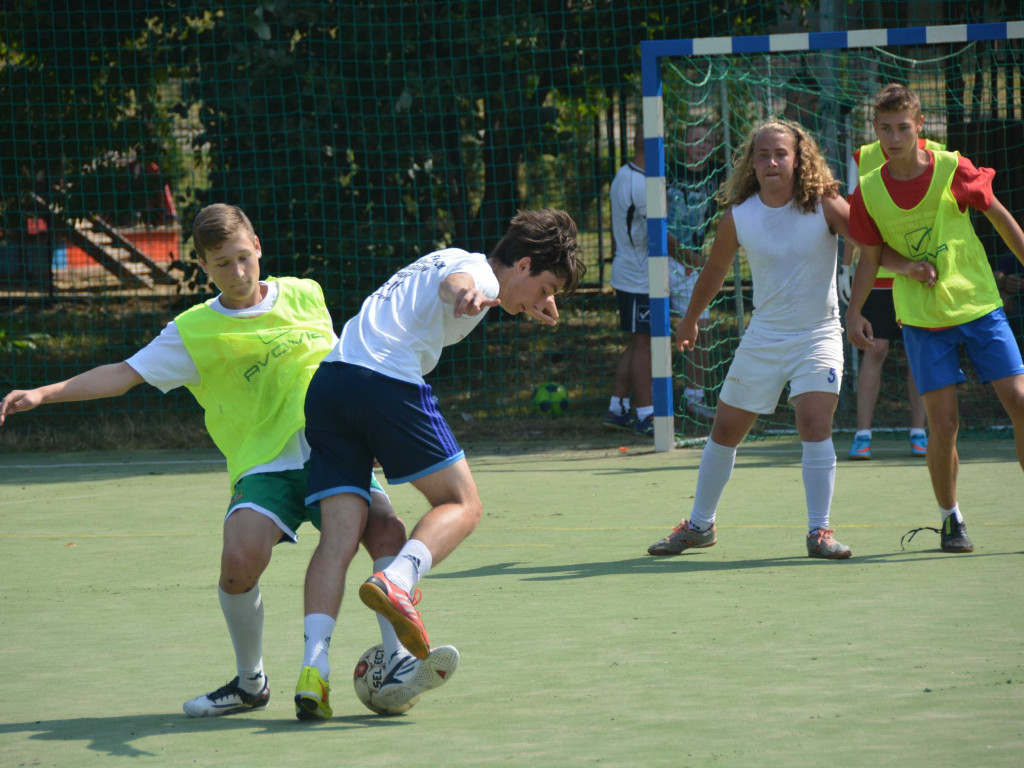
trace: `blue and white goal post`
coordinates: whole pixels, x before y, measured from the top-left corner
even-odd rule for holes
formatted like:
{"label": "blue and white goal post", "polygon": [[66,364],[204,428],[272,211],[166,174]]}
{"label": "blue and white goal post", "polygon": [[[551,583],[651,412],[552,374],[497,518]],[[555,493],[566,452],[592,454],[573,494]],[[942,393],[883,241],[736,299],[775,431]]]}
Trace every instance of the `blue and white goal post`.
{"label": "blue and white goal post", "polygon": [[[711,63],[720,61],[727,72],[726,61],[743,60],[743,76],[727,75],[717,86],[721,103],[727,165],[730,159],[732,138],[742,139],[730,125],[738,122],[737,108],[747,117],[767,117],[782,110],[780,72],[785,71],[787,56],[800,58],[805,67],[813,56],[824,102],[835,98],[843,83],[861,87],[857,97],[862,109],[872,94],[863,88],[870,77],[904,79],[919,75],[921,65],[931,63],[932,59],[906,59],[899,49],[916,51],[939,45],[932,52],[967,50],[948,46],[1024,38],[1024,21],[848,31],[839,31],[646,41],[641,44],[642,115],[645,141],[646,186],[649,244],[649,270],[655,451],[666,451],[675,448],[672,340],[671,336],[666,175],[666,109],[663,94],[664,67],[674,59],[677,66],[704,64],[709,75],[714,68]],[[744,92],[740,103],[728,103],[748,80],[762,79],[760,87]],[[737,279],[735,296],[739,322],[737,332],[743,334],[743,308]],[[861,139],[862,130],[844,130],[838,119],[831,130]],[[836,146],[837,157],[850,148],[851,140],[847,138],[847,146]],[[686,95],[670,94],[682,108]],[[954,54],[947,54],[942,66],[948,66]],[[937,68],[937,79],[941,80],[942,68]],[[971,75],[975,84],[981,73]],[[992,94],[987,104],[999,98]]]}

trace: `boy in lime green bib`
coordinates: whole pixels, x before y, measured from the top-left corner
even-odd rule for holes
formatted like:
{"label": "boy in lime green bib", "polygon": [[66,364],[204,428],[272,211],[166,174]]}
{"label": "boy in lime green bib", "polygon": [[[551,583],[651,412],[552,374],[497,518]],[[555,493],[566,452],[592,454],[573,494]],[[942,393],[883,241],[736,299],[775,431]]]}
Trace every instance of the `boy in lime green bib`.
{"label": "boy in lime green bib", "polygon": [[917,142],[924,122],[918,97],[908,88],[895,84],[884,87],[875,98],[874,128],[888,162],[861,177],[861,185],[850,197],[850,234],[863,247],[846,317],[849,338],[859,349],[869,349],[874,342],[871,324],[860,312],[876,276],[883,242],[900,254],[893,284],[893,299],[914,378],[923,399],[931,432],[926,457],[933,489],[942,517],[941,548],[947,552],[973,552],[957,500],[956,485],[959,464],[956,443],[959,421],[956,385],[966,380],[959,364],[959,346],[964,345],[982,382],[991,382],[1013,424],[1018,458],[1024,468],[1024,363],[1007,321],[986,253],[973,229],[968,208],[982,211],[1019,261],[1024,262],[1024,231],[992,192],[993,169],[978,168],[957,153],[924,149]]}
{"label": "boy in lime green bib", "polygon": [[[204,410],[207,430],[227,460],[232,494],[225,519],[218,593],[236,655],[237,676],[223,687],[184,703],[185,714],[195,717],[218,716],[266,708],[270,695],[262,659],[263,602],[258,582],[277,543],[296,540],[298,527],[308,519],[319,528],[319,510],[305,507],[307,445],[304,435],[304,397],[313,372],[337,340],[320,286],[312,280],[289,278],[260,280],[260,242],[244,212],[233,206],[217,204],[204,208],[195,218],[191,235],[200,264],[221,294],[178,315],[151,343],[124,362],[100,366],[65,381],[29,390],[13,390],[0,403],[0,425],[8,415],[51,402],[68,402],[118,396],[145,381],[165,392],[179,386],[188,387]],[[369,518],[362,541],[375,560],[374,570],[389,562],[406,542],[405,528],[375,479]],[[399,645],[389,622],[381,621],[386,647]]]}

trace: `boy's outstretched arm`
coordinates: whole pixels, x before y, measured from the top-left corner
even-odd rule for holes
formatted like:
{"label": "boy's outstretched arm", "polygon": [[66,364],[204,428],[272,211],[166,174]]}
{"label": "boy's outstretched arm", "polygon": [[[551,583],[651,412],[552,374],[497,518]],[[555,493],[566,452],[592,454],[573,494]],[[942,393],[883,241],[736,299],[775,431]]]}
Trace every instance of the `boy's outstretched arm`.
{"label": "boy's outstretched arm", "polygon": [[1003,240],[1019,261],[1024,265],[1024,233],[1018,223],[998,199],[993,199],[992,204],[984,213]]}
{"label": "boy's outstretched arm", "polygon": [[73,402],[119,396],[144,381],[143,377],[126,363],[122,362],[97,367],[64,381],[28,390],[13,390],[0,401],[0,426],[4,423],[7,415],[30,410],[42,404],[56,402]]}

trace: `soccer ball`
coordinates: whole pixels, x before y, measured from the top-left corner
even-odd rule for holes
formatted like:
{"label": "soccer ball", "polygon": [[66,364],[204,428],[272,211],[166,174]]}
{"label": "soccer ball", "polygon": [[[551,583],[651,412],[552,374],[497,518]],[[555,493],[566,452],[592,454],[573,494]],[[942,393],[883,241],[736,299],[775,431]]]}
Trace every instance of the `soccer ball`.
{"label": "soccer ball", "polygon": [[400,715],[412,708],[420,700],[420,695],[416,695],[403,704],[397,707],[384,707],[376,697],[386,674],[386,664],[387,658],[382,644],[377,644],[362,654],[353,671],[353,683],[356,694],[360,701],[369,709],[379,715]]}
{"label": "soccer ball", "polygon": [[555,416],[562,415],[568,412],[569,406],[568,392],[563,385],[552,382],[547,382],[536,387],[533,392],[531,401],[534,412],[542,415]]}

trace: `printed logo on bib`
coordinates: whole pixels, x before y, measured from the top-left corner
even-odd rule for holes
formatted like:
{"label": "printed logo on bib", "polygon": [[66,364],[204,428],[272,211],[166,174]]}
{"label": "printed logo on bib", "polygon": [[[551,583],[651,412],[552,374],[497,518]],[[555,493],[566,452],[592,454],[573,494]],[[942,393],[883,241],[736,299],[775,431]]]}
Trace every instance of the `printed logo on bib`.
{"label": "printed logo on bib", "polygon": [[931,250],[931,227],[923,227],[904,234],[904,238],[907,246],[907,258],[916,261],[927,260],[932,263],[936,263],[938,254],[948,249],[944,243]]}
{"label": "printed logo on bib", "polygon": [[243,376],[247,382],[251,382],[257,378],[280,358],[285,357],[296,350],[305,350],[313,340],[325,341],[326,337],[321,333],[314,331],[302,331],[297,333],[289,332],[270,340],[261,338],[264,344],[275,344],[262,357],[257,359],[244,370]]}

